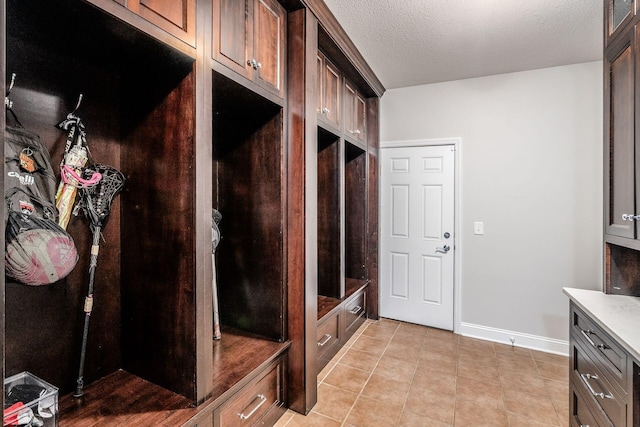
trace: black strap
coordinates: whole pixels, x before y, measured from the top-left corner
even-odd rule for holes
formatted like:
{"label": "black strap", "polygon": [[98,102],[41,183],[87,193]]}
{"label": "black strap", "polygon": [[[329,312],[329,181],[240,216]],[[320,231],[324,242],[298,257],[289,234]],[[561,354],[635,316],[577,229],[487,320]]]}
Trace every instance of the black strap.
{"label": "black strap", "polygon": [[24,127],[17,117],[17,116],[13,110],[13,109],[8,107],[6,108],[7,112],[11,113],[12,116],[14,120],[19,127],[24,129]]}

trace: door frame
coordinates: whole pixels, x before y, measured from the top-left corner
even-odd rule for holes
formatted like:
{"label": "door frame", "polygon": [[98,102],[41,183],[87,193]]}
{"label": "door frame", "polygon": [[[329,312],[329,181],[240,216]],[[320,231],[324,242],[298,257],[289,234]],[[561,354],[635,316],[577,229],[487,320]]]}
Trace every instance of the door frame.
{"label": "door frame", "polygon": [[[453,145],[455,150],[454,161],[455,168],[454,175],[454,267],[453,312],[453,333],[459,333],[461,325],[461,290],[462,242],[463,240],[461,224],[462,214],[462,172],[461,168],[462,150],[462,137],[453,137],[451,138],[421,139],[411,140],[400,140],[380,141],[380,149],[391,148],[420,147],[424,147],[448,145]],[[379,167],[378,176],[382,177],[382,162],[379,162],[378,169]],[[382,200],[382,182],[379,188],[379,204]],[[382,245],[378,244],[379,252],[378,256],[381,260],[381,251]],[[378,304],[380,304],[380,295],[378,298]],[[382,207],[379,205],[379,213]],[[381,240],[385,236],[380,236]]]}

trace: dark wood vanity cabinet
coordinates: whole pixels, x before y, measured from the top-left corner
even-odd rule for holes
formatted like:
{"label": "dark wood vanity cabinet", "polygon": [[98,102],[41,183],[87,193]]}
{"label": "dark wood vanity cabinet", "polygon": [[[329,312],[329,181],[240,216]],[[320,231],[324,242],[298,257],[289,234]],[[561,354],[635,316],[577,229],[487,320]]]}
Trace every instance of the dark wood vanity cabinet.
{"label": "dark wood vanity cabinet", "polygon": [[286,10],[275,0],[213,0],[213,50],[212,55],[214,59],[245,78],[272,92],[282,98],[284,94],[284,84],[286,48]]}
{"label": "dark wood vanity cabinet", "polygon": [[587,425],[620,427],[633,426],[634,386],[634,365],[632,357],[592,319],[572,303],[570,310],[571,325],[570,335],[570,418],[572,425],[578,427]]}

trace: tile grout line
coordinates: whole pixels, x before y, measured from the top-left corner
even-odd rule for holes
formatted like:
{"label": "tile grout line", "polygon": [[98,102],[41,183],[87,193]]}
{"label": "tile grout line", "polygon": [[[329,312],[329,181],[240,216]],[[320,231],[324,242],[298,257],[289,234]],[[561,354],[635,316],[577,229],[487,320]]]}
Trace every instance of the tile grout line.
{"label": "tile grout line", "polygon": [[[393,333],[384,348],[369,375],[363,386],[356,397],[355,401],[354,401],[341,424],[341,427],[347,426],[345,425],[354,407],[358,401],[361,396],[364,389],[373,375],[373,372],[378,365],[382,356],[386,351],[393,338],[397,332],[400,326],[400,323],[398,323]],[[358,339],[363,335],[361,333]],[[367,328],[372,324],[370,323]]]}

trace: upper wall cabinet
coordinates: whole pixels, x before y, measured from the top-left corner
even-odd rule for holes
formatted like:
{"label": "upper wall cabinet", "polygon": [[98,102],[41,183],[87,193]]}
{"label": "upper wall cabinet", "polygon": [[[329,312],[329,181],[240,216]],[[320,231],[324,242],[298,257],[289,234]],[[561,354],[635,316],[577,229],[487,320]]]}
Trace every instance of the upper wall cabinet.
{"label": "upper wall cabinet", "polygon": [[286,11],[276,0],[213,0],[213,58],[233,71],[282,98],[284,94],[284,55],[285,51]]}
{"label": "upper wall cabinet", "polygon": [[118,3],[121,4],[133,12],[162,29],[184,41],[192,46],[195,46],[195,17],[196,15],[195,0],[174,0],[170,1],[162,0],[114,0]]}
{"label": "upper wall cabinet", "polygon": [[605,53],[605,150],[609,157],[605,163],[605,235],[632,239],[636,238],[636,226],[640,217],[636,204],[636,194],[640,188],[636,183],[636,144],[640,141],[636,137],[636,118],[637,112],[635,107],[636,97],[635,91],[636,51],[636,30],[626,32],[613,44],[608,47]]}
{"label": "upper wall cabinet", "polygon": [[605,3],[605,40],[608,45],[618,34],[622,33],[629,23],[634,20],[636,13],[636,0],[607,0]]}
{"label": "upper wall cabinet", "polygon": [[366,102],[364,97],[356,90],[354,85],[345,80],[344,101],[344,130],[347,137],[359,142],[366,142]]}
{"label": "upper wall cabinet", "polygon": [[338,129],[340,128],[340,121],[341,113],[340,109],[341,91],[341,75],[337,68],[322,52],[318,51],[317,59],[318,75],[318,103],[317,108],[319,121]]}

